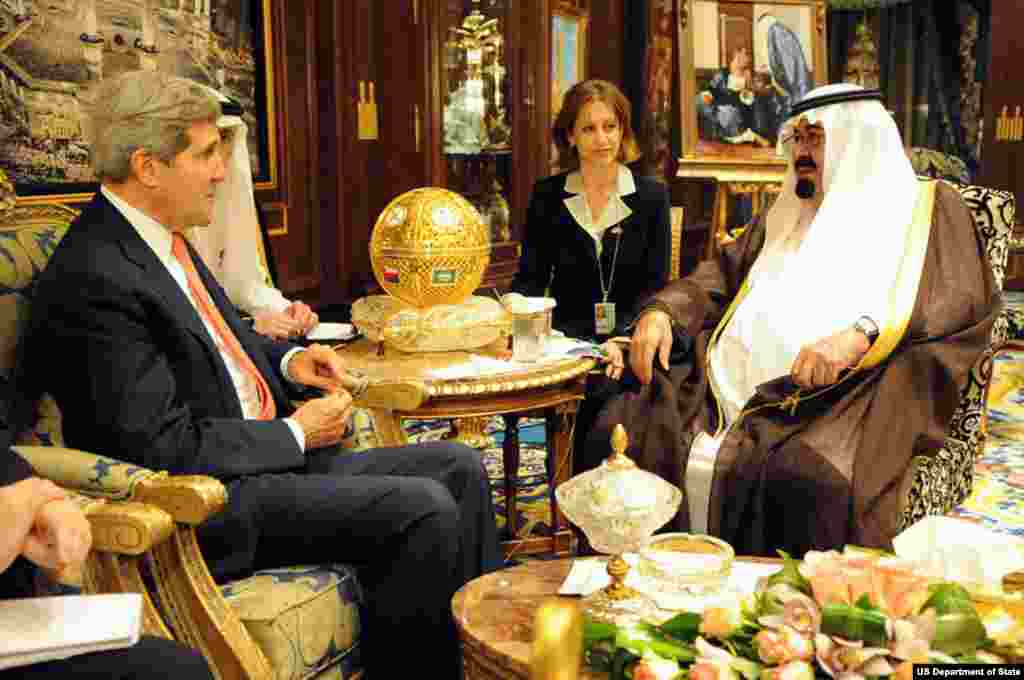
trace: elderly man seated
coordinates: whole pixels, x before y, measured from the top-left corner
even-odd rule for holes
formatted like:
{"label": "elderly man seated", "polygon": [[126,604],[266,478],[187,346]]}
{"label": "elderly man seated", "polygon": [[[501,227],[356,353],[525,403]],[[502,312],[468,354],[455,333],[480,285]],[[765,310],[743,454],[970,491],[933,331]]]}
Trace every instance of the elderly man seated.
{"label": "elderly man seated", "polygon": [[968,210],[954,187],[916,177],[904,152],[897,128],[880,101],[880,93],[851,85],[832,85],[812,91],[794,109],[779,138],[790,164],[777,202],[718,255],[657,294],[639,318],[631,340],[629,364],[643,386],[609,402],[587,444],[591,465],[608,453],[609,429],[621,421],[632,435],[637,463],[686,489],[686,500],[675,520],[676,528],[721,536],[743,554],[771,554],[778,548],[795,554],[850,544],[887,547],[897,530],[901,504],[911,481],[911,457],[937,454],[971,368],[985,349],[1000,305],[991,270]]}

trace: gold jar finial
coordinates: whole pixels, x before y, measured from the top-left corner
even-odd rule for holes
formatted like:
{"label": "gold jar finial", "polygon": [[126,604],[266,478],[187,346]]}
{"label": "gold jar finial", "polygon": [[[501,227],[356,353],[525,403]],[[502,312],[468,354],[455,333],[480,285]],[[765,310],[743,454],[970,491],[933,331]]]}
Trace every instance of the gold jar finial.
{"label": "gold jar finial", "polygon": [[629,440],[622,423],[615,425],[611,437],[611,444],[613,452],[607,461],[606,465],[614,469],[627,469],[636,467],[635,462],[626,455]]}

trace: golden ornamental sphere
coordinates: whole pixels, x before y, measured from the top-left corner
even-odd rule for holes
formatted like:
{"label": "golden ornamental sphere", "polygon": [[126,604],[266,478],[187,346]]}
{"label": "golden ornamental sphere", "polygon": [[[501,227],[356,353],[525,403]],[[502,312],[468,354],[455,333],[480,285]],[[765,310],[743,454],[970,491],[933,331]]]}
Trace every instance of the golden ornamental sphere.
{"label": "golden ornamental sphere", "polygon": [[490,259],[490,231],[475,208],[459,194],[442,188],[429,187],[411,190],[396,197],[383,210],[375,223],[370,244],[370,257],[376,279],[388,294],[414,307],[422,308],[440,304],[458,304],[466,299],[479,287]]}

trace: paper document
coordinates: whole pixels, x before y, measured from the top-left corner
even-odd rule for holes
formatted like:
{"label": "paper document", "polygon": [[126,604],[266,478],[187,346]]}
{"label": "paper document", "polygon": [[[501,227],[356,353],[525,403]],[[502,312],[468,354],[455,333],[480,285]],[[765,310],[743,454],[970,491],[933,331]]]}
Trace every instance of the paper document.
{"label": "paper document", "polygon": [[77,595],[0,600],[0,670],[87,653],[133,646],[138,640],[141,627],[142,599],[139,593],[121,594]]}
{"label": "paper document", "polygon": [[344,323],[340,323],[320,322],[306,333],[306,338],[310,340],[346,340],[352,338],[357,334],[356,330],[352,324]]}

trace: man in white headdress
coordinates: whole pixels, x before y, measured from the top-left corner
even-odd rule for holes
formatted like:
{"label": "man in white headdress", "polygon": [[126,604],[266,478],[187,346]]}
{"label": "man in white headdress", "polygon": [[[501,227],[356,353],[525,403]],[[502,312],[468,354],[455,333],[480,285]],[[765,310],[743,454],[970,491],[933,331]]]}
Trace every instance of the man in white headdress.
{"label": "man in white headdress", "polygon": [[304,335],[318,323],[318,316],[302,301],[290,301],[275,287],[259,254],[259,242],[262,238],[254,196],[250,158],[247,146],[248,127],[242,118],[242,107],[216,90],[208,89],[221,101],[222,113],[216,124],[229,145],[225,178],[216,195],[211,225],[190,229],[187,237],[224,288],[235,306],[252,317],[256,332],[273,337],[284,338]]}
{"label": "man in white headdress", "polygon": [[642,386],[608,404],[587,444],[586,455],[596,459],[608,452],[608,432],[616,422],[626,426],[638,464],[685,488],[687,500],[676,519],[677,528],[721,536],[743,554],[770,554],[781,548],[794,554],[851,544],[885,547],[895,534],[918,456],[933,457],[941,450],[949,423],[971,368],[985,350],[1000,303],[988,261],[967,208],[952,185],[917,179],[905,155],[898,131],[875,91],[845,84],[817,88],[796,105],[779,138],[790,163],[779,199],[718,256],[701,263],[692,275],[669,285],[640,313],[630,345],[630,367]]}

